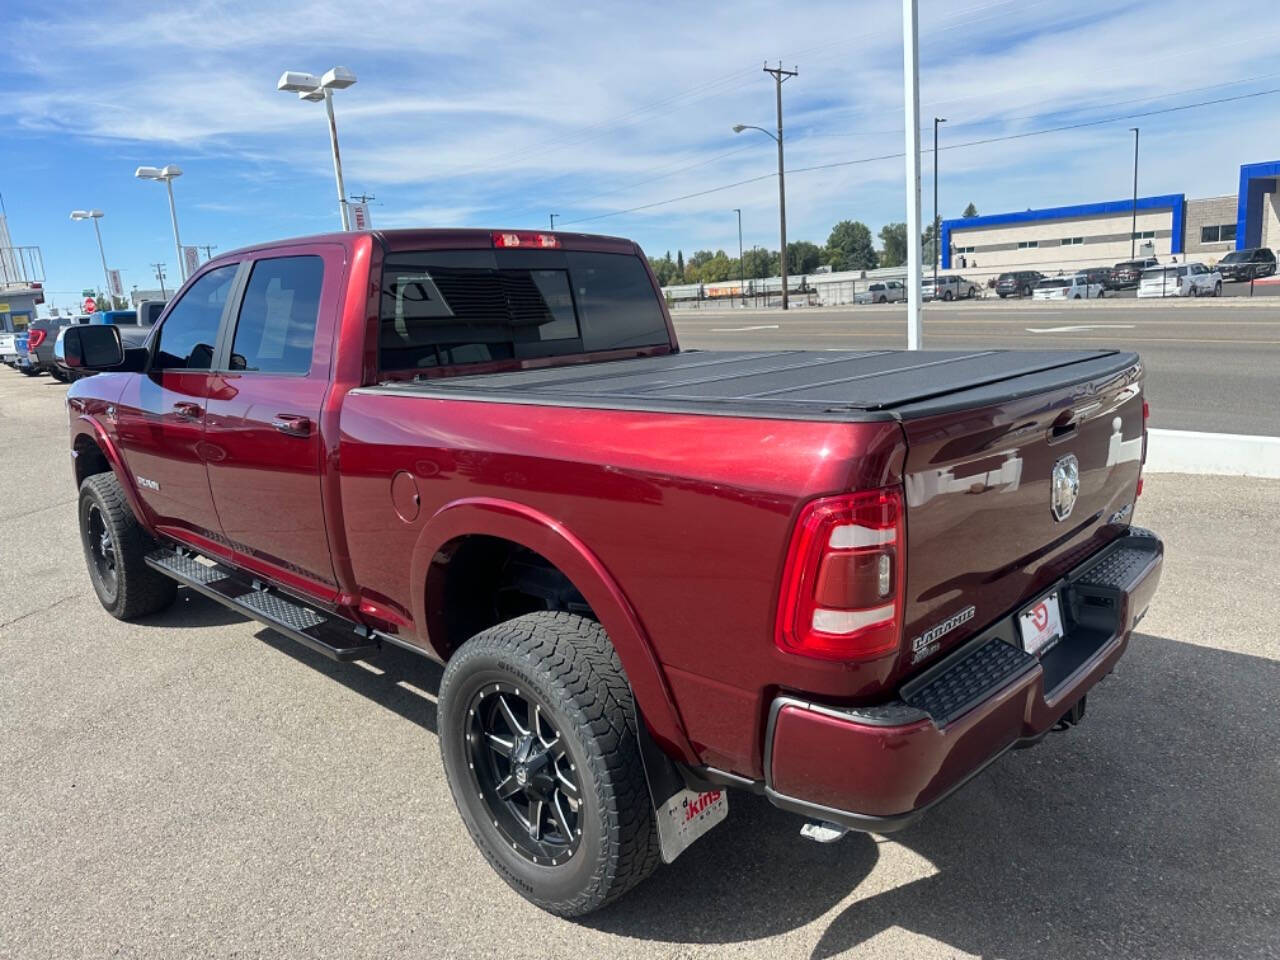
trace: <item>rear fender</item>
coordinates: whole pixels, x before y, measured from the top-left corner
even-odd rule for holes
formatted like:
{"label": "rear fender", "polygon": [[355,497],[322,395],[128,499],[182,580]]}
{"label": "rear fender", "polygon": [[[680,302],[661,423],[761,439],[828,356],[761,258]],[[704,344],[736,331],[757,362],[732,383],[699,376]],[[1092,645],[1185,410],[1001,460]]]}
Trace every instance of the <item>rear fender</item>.
{"label": "rear fender", "polygon": [[118,449],[100,423],[91,414],[82,414],[73,421],[72,456],[76,458],[75,443],[81,436],[86,437],[94,443],[103,454],[120,484],[134,516],[147,532],[154,537],[155,533],[150,516],[139,497],[131,476],[125,466]]}
{"label": "rear fender", "polygon": [[446,504],[427,522],[414,548],[411,565],[415,622],[421,625],[422,639],[443,660],[446,653],[427,636],[427,581],[434,555],[451,540],[471,535],[485,535],[509,540],[537,553],[556,566],[580,592],[609,635],[633,689],[638,708],[655,738],[679,759],[692,764],[699,760],[689,743],[661,666],[627,597],[600,561],[582,541],[552,518],[524,505],[493,498],[466,498]]}

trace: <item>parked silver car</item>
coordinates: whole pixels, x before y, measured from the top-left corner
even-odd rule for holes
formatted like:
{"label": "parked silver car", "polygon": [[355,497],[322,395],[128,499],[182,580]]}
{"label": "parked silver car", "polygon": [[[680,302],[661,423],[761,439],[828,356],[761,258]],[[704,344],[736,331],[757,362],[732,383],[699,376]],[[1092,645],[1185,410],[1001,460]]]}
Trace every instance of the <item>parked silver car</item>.
{"label": "parked silver car", "polygon": [[878,281],[870,283],[866,290],[855,294],[853,301],[857,304],[899,302],[907,300],[907,292],[905,287],[900,281],[893,280],[889,281]]}

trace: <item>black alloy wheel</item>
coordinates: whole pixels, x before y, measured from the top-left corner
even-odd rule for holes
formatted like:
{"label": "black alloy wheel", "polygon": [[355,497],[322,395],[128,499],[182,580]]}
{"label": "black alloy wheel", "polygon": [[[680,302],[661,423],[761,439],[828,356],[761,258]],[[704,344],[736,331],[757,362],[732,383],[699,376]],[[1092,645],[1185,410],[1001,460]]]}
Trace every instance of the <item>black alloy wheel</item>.
{"label": "black alloy wheel", "polygon": [[496,682],[482,687],[472,698],[468,708],[468,764],[474,785],[490,813],[495,827],[515,852],[534,864],[558,866],[574,855],[582,832],[578,822],[582,799],[582,784],[559,730],[552,724],[549,711],[528,689],[522,690],[510,683]]}
{"label": "black alloy wheel", "polygon": [[117,556],[115,542],[99,504],[91,501],[88,508],[85,536],[92,564],[105,594],[114,600],[118,590]]}

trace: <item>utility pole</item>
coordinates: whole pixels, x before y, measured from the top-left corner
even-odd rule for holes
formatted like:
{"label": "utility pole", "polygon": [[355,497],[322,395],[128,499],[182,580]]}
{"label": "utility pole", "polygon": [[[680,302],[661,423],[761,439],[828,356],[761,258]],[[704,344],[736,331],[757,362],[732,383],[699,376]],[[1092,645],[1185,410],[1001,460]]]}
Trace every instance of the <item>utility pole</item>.
{"label": "utility pole", "polygon": [[156,276],[161,288],[162,299],[167,299],[167,293],[164,284],[165,275],[164,270],[165,265],[162,261],[149,264],[154,268]]}
{"label": "utility pole", "polygon": [[371,200],[375,200],[376,196],[362,193],[358,195],[351,195],[350,199],[357,201],[364,204]]}
{"label": "utility pole", "polygon": [[933,271],[934,297],[937,298],[938,265],[940,258],[940,220],[938,212],[938,134],[939,124],[947,122],[945,118],[941,118],[934,116],[933,121],[934,142],[933,155],[933,228],[932,237],[934,245],[933,250]]}
{"label": "utility pole", "polygon": [[920,350],[922,343],[922,322],[920,309],[921,281],[920,150],[918,18],[917,0],[903,0],[904,95],[906,196],[908,267],[905,282],[907,286],[907,349]]}
{"label": "utility pole", "polygon": [[553,232],[555,228],[555,220],[559,215],[555,213],[550,213],[550,228]]}
{"label": "utility pole", "polygon": [[746,307],[745,290],[745,266],[743,256],[743,249],[741,208],[734,208],[737,215],[739,246],[740,278],[740,298],[742,306]]}
{"label": "utility pole", "polygon": [[1138,186],[1138,159],[1139,137],[1139,127],[1130,128],[1134,135],[1134,152],[1132,220],[1131,231],[1131,260],[1136,258],[1136,221]]}
{"label": "utility pole", "polygon": [[785,180],[782,108],[782,85],[785,80],[798,75],[798,68],[784,71],[779,60],[779,65],[774,69],[765,64],[762,70],[775,78],[776,92],[778,169],[778,178],[780,205],[780,268],[782,288],[782,309],[787,310],[789,306],[785,197]]}
{"label": "utility pole", "polygon": [[217,245],[196,245],[198,249],[205,250],[206,261],[212,259],[212,250],[217,249]]}

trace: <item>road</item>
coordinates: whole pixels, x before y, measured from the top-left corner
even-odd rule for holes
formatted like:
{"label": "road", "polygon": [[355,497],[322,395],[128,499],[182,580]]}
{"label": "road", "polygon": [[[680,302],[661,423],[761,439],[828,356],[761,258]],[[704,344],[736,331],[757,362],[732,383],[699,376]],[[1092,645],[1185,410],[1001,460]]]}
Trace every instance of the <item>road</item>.
{"label": "road", "polygon": [[[1114,348],[1139,351],[1148,369],[1147,388],[1153,427],[1262,435],[1280,435],[1280,299],[1245,302],[1195,300],[1178,302],[1108,301],[1056,305],[1013,301],[979,301],[926,305],[924,345],[930,349],[957,350],[1004,348]],[[682,346],[706,349],[854,349],[905,348],[905,309],[895,304],[854,307],[782,310],[678,310],[673,313]]]}
{"label": "road", "polygon": [[1162,532],[1169,551],[1161,592],[1118,672],[1091,695],[1084,725],[1003,759],[909,831],[887,838],[856,834],[825,847],[798,838],[799,820],[752,796],[732,795],[729,820],[615,906],[577,923],[536,911],[501,883],[474,849],[456,813],[443,776],[435,733],[437,666],[397,649],[367,663],[338,665],[185,590],[171,611],[128,625],[103,613],[84,573],[66,446],[65,386],[0,371],[0,652],[0,958],[12,958],[349,957],[882,958],[1273,957],[1280,953],[1280,773],[1275,746],[1280,736],[1280,604],[1273,577],[1280,564],[1280,482],[1153,475],[1138,507],[1138,520]]}

